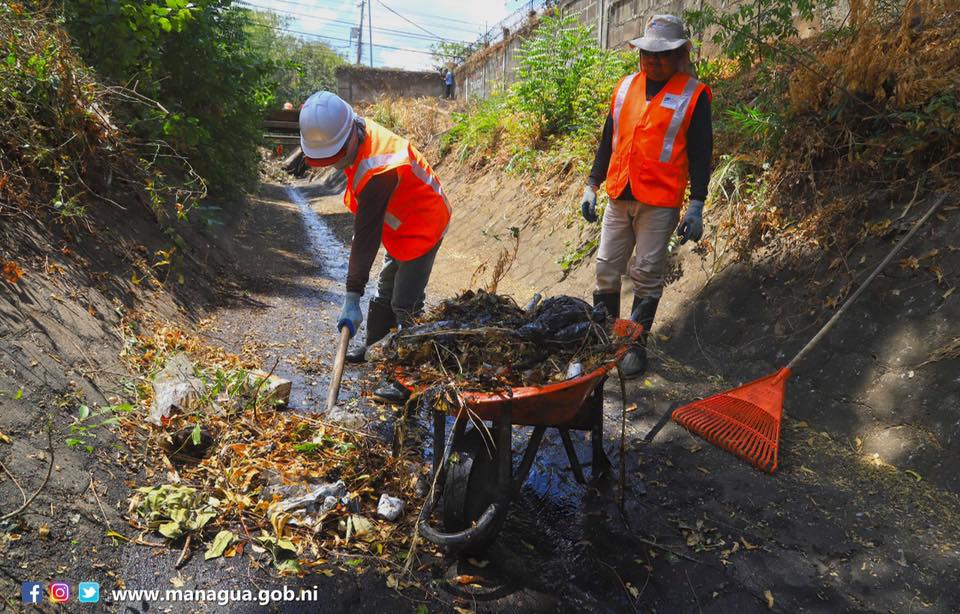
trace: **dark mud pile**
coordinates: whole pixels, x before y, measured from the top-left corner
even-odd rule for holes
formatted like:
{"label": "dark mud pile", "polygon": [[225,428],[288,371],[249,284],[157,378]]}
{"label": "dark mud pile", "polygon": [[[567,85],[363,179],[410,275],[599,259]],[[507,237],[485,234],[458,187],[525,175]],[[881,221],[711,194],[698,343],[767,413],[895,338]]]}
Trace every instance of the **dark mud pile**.
{"label": "dark mud pile", "polygon": [[468,290],[453,298],[444,301],[415,325],[401,329],[386,341],[376,355],[383,369],[400,369],[407,382],[423,386],[441,383],[452,383],[462,390],[501,390],[507,388],[544,385],[576,377],[614,359],[621,341],[604,306],[593,307],[581,299],[569,296],[555,296],[527,309],[520,308],[512,298],[479,290],[475,292]]}

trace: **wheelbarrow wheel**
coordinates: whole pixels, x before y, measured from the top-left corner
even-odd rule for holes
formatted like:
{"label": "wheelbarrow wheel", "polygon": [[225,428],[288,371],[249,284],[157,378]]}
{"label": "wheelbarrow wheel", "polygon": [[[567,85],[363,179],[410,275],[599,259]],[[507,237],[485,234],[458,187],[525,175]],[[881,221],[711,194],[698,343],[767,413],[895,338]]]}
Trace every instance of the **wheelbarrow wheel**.
{"label": "wheelbarrow wheel", "polygon": [[[444,531],[457,532],[470,528],[498,497],[498,472],[496,454],[493,443],[476,428],[470,428],[453,443],[447,470],[446,483],[443,490],[442,513]],[[506,514],[502,513],[483,539],[470,545],[464,552],[479,553],[487,549],[494,540],[502,527]]]}

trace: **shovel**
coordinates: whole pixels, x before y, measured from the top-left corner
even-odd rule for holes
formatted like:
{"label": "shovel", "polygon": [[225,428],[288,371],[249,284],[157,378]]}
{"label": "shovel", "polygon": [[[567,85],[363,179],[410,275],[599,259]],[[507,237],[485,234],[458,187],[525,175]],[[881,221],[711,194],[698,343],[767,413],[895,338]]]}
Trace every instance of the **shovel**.
{"label": "shovel", "polygon": [[349,327],[343,326],[341,330],[337,352],[335,360],[333,374],[329,386],[327,400],[326,411],[328,415],[336,403],[338,396],[344,369],[345,355],[348,348],[350,337],[351,337]]}

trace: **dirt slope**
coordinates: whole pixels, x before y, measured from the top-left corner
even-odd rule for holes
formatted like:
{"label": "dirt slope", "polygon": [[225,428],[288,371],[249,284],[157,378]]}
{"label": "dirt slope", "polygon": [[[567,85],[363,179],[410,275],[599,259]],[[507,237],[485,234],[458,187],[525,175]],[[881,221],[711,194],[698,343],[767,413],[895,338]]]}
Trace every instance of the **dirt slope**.
{"label": "dirt slope", "polygon": [[[665,293],[651,371],[645,381],[627,383],[627,402],[639,405],[626,421],[628,490],[625,515],[617,510],[615,483],[584,490],[570,480],[561,454],[546,452],[490,557],[496,564],[483,572],[489,583],[505,582],[517,594],[557,594],[555,605],[523,603],[540,612],[559,607],[607,610],[716,611],[772,609],[782,611],[953,611],[960,606],[960,597],[945,579],[959,577],[956,422],[958,357],[940,350],[959,334],[957,296],[949,291],[960,264],[948,241],[960,224],[955,208],[946,208],[941,219],[925,228],[901,255],[919,257],[938,247],[944,283],[925,272],[891,266],[818,350],[799,366],[789,385],[779,472],[768,477],[671,424],[649,445],[640,440],[669,407],[770,373],[786,362],[833,312],[822,306],[848,280],[866,275],[918,214],[905,217],[885,239],[869,240],[845,257],[849,272],[842,275],[826,267],[832,258],[804,258],[779,266],[738,264],[716,272],[701,256],[685,246],[675,263],[684,273]],[[454,221],[437,261],[430,289],[435,300],[467,286],[475,269],[486,263],[485,282],[502,248],[511,249],[510,227],[520,228],[522,247],[499,289],[524,302],[534,291],[589,296],[593,284],[591,259],[565,276],[554,262],[570,243],[579,244],[581,228],[573,214],[579,191],[576,182],[547,181],[533,189],[494,171],[482,173],[440,164],[437,169],[454,207]],[[621,401],[615,378],[607,384],[608,451],[616,450]],[[337,217],[340,203],[326,197],[314,203],[319,212]],[[698,562],[651,548],[644,540],[655,541]],[[501,611],[509,601],[491,597],[486,606]],[[892,207],[874,212],[879,220],[901,211]]]}
{"label": "dirt slope", "polygon": [[[106,206],[94,209],[83,224],[41,222],[28,214],[5,218],[0,227],[0,256],[17,262],[24,275],[15,284],[0,280],[0,434],[0,459],[6,469],[0,481],[0,517],[19,508],[24,499],[39,489],[39,494],[25,512],[0,524],[0,590],[9,606],[19,601],[20,581],[104,579],[117,568],[118,551],[104,533],[124,526],[119,514],[128,494],[124,483],[136,468],[126,462],[125,449],[106,428],[87,428],[97,421],[78,422],[81,405],[93,411],[128,400],[135,382],[120,359],[124,344],[121,320],[137,310],[148,311],[173,319],[186,319],[201,312],[213,297],[229,288],[217,281],[220,262],[216,255],[206,253],[204,237],[183,228],[193,245],[192,255],[181,263],[163,285],[164,270],[151,268],[157,250],[169,249],[171,243],[146,207],[137,198],[129,198],[125,210]],[[53,449],[53,468],[48,482],[44,482]]]}

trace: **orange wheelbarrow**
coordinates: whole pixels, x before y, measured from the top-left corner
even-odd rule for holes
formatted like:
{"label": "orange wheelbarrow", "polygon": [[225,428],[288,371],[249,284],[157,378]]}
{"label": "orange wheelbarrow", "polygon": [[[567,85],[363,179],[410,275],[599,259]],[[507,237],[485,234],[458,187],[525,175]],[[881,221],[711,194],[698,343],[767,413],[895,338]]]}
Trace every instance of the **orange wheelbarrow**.
{"label": "orange wheelbarrow", "polygon": [[[614,322],[617,349],[608,362],[588,373],[562,382],[540,387],[513,388],[512,393],[463,392],[462,396],[469,411],[451,409],[450,414],[456,418],[450,443],[446,442],[446,413],[434,410],[433,449],[433,476],[436,484],[418,518],[419,533],[431,542],[454,551],[480,552],[490,545],[503,526],[510,502],[517,495],[528,476],[546,429],[555,427],[559,432],[576,480],[581,483],[587,482],[570,437],[570,430],[590,431],[592,448],[592,477],[599,477],[610,465],[603,448],[603,385],[609,372],[642,332],[642,325],[620,318]],[[512,425],[532,426],[533,430],[519,465],[514,472],[512,449]],[[429,519],[439,502],[443,529],[433,528]],[[492,428],[467,427],[469,422],[489,421]],[[413,390],[410,380],[400,376],[401,383]]]}

